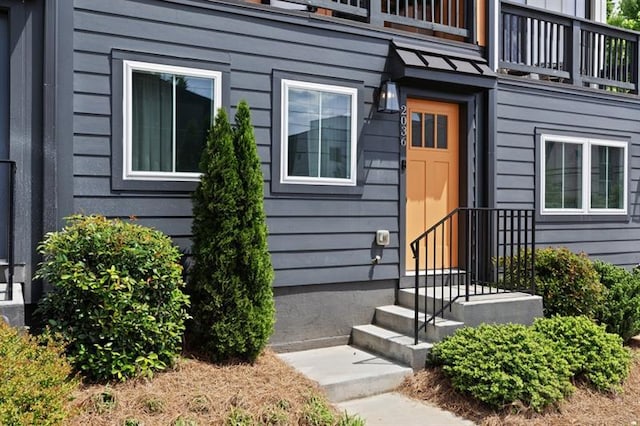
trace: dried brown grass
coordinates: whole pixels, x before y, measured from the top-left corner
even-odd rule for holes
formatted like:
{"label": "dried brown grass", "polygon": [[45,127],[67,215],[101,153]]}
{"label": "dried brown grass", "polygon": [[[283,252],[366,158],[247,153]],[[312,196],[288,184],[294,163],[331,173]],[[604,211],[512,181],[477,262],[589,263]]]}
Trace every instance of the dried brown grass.
{"label": "dried brown grass", "polygon": [[624,390],[619,394],[608,394],[597,392],[584,385],[579,384],[572,396],[562,402],[556,407],[551,407],[542,413],[535,413],[520,406],[506,407],[502,410],[494,410],[474,400],[470,397],[459,393],[451,387],[448,380],[440,369],[428,369],[420,372],[405,381],[401,389],[403,393],[412,398],[427,401],[479,424],[488,426],[509,425],[623,425],[640,424],[640,341],[633,344],[633,362],[630,375],[624,385]]}
{"label": "dried brown grass", "polygon": [[[110,385],[87,385],[78,390],[72,403],[75,414],[67,423],[71,425],[123,425],[127,419],[134,419],[145,426],[156,425],[171,425],[179,419],[194,422],[199,425],[220,425],[224,423],[232,409],[241,409],[253,415],[256,420],[275,412],[284,424],[299,424],[305,402],[311,393],[325,400],[322,392],[316,384],[298,373],[279,359],[274,353],[267,351],[253,365],[245,364],[216,365],[194,359],[182,358],[175,369],[158,374],[151,380],[138,380]],[[99,402],[104,391],[112,394],[116,404],[110,408]]]}

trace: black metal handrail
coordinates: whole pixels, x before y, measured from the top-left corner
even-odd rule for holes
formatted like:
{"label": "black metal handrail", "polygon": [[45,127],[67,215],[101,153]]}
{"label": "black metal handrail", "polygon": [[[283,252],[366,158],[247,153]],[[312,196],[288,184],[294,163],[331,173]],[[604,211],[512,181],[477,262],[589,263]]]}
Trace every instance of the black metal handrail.
{"label": "black metal handrail", "polygon": [[16,162],[12,160],[4,160],[0,159],[0,164],[4,164],[9,165],[10,170],[9,183],[9,191],[8,196],[9,200],[8,205],[9,215],[7,223],[7,250],[8,274],[7,281],[6,300],[13,300],[13,286],[15,265],[14,252],[15,230],[15,188]]}
{"label": "black metal handrail", "polygon": [[[461,207],[452,211],[416,238],[410,245],[415,261],[414,300],[414,342],[418,343],[420,331],[444,313],[446,309],[451,310],[454,302],[463,296],[466,302],[474,296],[513,292],[524,292],[535,294],[535,210],[529,209],[472,208]],[[424,322],[420,325],[420,295],[421,279],[424,285]],[[429,277],[433,277],[433,299],[429,302]]]}

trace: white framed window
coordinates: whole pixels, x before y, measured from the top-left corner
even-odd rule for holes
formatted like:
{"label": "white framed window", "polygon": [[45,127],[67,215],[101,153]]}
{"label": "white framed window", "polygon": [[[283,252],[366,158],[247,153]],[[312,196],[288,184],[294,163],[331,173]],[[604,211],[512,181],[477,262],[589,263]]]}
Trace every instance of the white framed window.
{"label": "white framed window", "polygon": [[283,79],[281,83],[282,112],[281,117],[281,183],[355,186],[357,173],[357,88],[320,84]]}
{"label": "white framed window", "polygon": [[541,215],[590,214],[627,214],[628,172],[628,143],[621,141],[551,135],[541,135]]}
{"label": "white framed window", "polygon": [[125,60],[123,66],[123,180],[144,180],[196,181],[200,178],[199,167],[200,156],[216,111],[221,107],[221,86],[222,74],[217,71],[205,70]]}

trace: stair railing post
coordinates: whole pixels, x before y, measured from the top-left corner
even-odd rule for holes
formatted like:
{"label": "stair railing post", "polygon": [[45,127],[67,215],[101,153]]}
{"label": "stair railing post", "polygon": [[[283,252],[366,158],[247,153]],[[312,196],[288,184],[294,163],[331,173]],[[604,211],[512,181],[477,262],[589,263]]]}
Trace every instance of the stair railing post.
{"label": "stair railing post", "polygon": [[14,242],[15,236],[14,232],[15,224],[15,185],[16,163],[12,161],[7,161],[9,168],[10,177],[9,178],[9,207],[8,230],[8,250],[7,257],[8,261],[7,298],[9,300],[13,300],[14,263]]}
{"label": "stair railing post", "polygon": [[414,293],[414,344],[417,345],[418,344],[419,324],[419,284],[420,262],[420,240],[416,240],[413,244],[415,244],[414,249],[415,266]]}
{"label": "stair railing post", "polygon": [[467,263],[466,261],[467,270],[465,282],[465,299],[468,303],[469,299],[469,283],[472,278],[472,258],[474,227],[473,221],[475,215],[474,210],[468,210],[467,221],[468,224],[467,229],[467,247],[466,251],[467,257]]}
{"label": "stair railing post", "polygon": [[532,232],[531,245],[531,288],[532,295],[536,294],[535,270],[535,259],[536,245],[535,241],[536,237],[535,235],[536,231],[536,225],[535,214],[536,213],[532,212],[532,223],[531,228]]}

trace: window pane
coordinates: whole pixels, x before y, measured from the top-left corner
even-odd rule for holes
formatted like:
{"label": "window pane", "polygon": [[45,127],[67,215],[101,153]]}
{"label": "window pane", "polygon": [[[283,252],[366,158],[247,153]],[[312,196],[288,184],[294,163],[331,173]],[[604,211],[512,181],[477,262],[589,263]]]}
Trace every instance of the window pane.
{"label": "window pane", "polygon": [[442,149],[447,149],[448,127],[448,117],[445,115],[437,115],[437,148]]}
{"label": "window pane", "polygon": [[545,144],[545,198],[544,202],[545,208],[567,208],[578,209],[582,208],[582,145],[548,141]]}
{"label": "window pane", "polygon": [[350,95],[306,89],[291,88],[288,92],[288,176],[319,177],[347,179],[351,179],[351,119],[352,99]]}
{"label": "window pane", "polygon": [[564,208],[571,208],[580,209],[583,207],[582,196],[582,145],[564,143],[564,187],[563,191],[564,199]]}
{"label": "window pane", "polygon": [[434,114],[424,114],[425,124],[425,147],[430,148],[434,148],[435,144],[434,143],[435,134],[434,136],[434,124],[435,118]]}
{"label": "window pane", "polygon": [[323,177],[349,179],[351,173],[350,168],[351,146],[351,96],[340,94],[321,92],[321,129],[320,133],[321,137],[321,159],[320,176]]}
{"label": "window pane", "polygon": [[156,171],[171,172],[173,163],[173,75],[139,71],[132,71],[132,170],[137,171]]}
{"label": "window pane", "polygon": [[411,123],[411,143],[413,147],[422,147],[422,114],[420,113],[412,112],[411,117],[412,122]]}
{"label": "window pane", "polygon": [[213,113],[214,85],[213,79],[184,76],[176,76],[176,172],[198,172],[201,153],[205,143],[208,130],[211,125]]}
{"label": "window pane", "polygon": [[319,156],[320,114],[320,92],[301,89],[290,88],[288,93],[288,176],[319,177]]}
{"label": "window pane", "polygon": [[562,152],[563,144],[555,142],[546,142],[545,147],[545,152],[546,156],[545,161],[545,208],[562,208]]}
{"label": "window pane", "polygon": [[602,146],[595,145],[591,147],[591,208],[599,208],[624,209],[624,149],[616,147]]}

